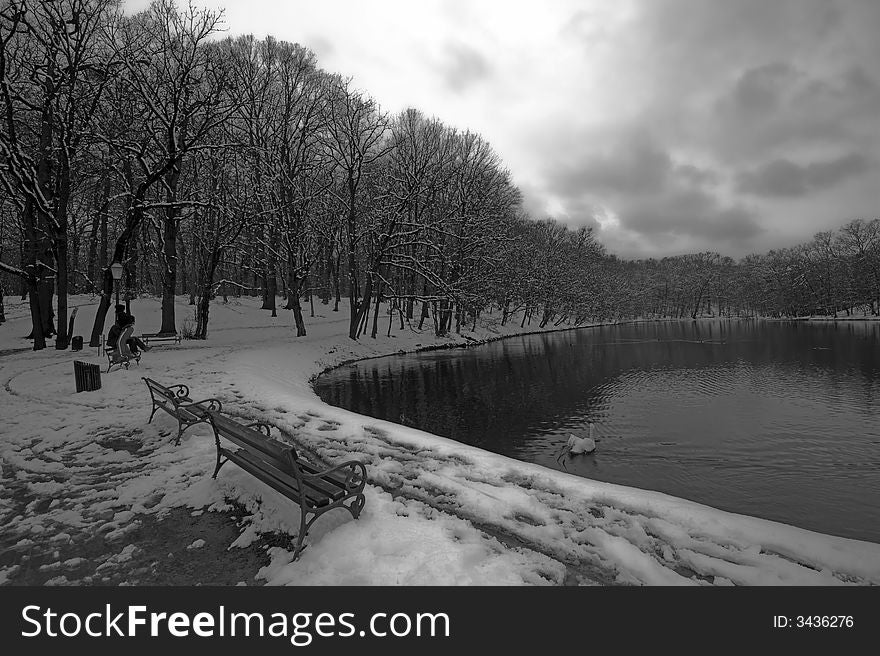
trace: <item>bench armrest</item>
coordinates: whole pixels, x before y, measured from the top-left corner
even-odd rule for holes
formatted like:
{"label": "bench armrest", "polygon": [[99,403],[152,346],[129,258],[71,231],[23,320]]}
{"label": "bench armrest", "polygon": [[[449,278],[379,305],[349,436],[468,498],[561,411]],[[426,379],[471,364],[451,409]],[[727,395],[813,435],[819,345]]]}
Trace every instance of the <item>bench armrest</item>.
{"label": "bench armrest", "polygon": [[171,385],[166,388],[172,391],[176,389],[177,391],[175,392],[176,396],[180,398],[189,396],[190,391],[187,385],[181,384]]}
{"label": "bench armrest", "polygon": [[208,398],[196,402],[179,404],[175,407],[184,409],[197,408],[206,411],[211,411],[218,412],[222,411],[222,403],[217,398]]}
{"label": "bench armrest", "polygon": [[364,488],[366,481],[366,470],[364,465],[360,461],[352,460],[314,474],[301,474],[303,481],[307,481],[325,477],[334,473],[347,471],[345,479],[345,487],[349,492],[360,491]]}
{"label": "bench armrest", "polygon": [[271,436],[271,427],[268,423],[257,421],[246,425],[249,428],[254,428],[267,436]]}

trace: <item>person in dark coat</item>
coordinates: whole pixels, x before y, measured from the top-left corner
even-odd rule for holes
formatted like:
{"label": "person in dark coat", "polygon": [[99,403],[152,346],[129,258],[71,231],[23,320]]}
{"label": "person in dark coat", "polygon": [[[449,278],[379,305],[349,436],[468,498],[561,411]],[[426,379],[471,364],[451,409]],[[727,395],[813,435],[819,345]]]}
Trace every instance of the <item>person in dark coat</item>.
{"label": "person in dark coat", "polygon": [[123,328],[119,325],[119,321],[117,316],[117,320],[108,332],[106,340],[106,348],[109,350],[113,350],[117,348],[117,343]]}

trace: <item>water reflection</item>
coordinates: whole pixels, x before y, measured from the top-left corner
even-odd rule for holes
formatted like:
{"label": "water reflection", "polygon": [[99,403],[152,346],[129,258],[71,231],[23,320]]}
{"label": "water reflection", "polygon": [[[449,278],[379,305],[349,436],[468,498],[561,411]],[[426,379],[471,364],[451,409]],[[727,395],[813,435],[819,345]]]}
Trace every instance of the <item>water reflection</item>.
{"label": "water reflection", "polygon": [[[336,370],[320,378],[316,390],[325,401],[360,413],[419,428],[506,455],[596,479],[665,492],[733,511],[770,518],[829,533],[880,542],[880,433],[877,404],[880,389],[880,322],[818,322],[704,321],[624,325],[513,338],[466,350],[439,351],[377,359]],[[570,432],[585,434],[587,422],[596,422],[599,446],[595,455],[557,458]]]}

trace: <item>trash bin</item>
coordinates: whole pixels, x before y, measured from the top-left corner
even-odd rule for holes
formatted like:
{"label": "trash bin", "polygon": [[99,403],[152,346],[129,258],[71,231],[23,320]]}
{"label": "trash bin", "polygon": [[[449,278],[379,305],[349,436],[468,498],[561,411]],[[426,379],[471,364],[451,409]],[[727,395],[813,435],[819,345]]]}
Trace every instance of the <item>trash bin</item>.
{"label": "trash bin", "polygon": [[74,361],[74,369],[76,385],[76,392],[89,391],[97,390],[101,388],[100,367],[96,364],[92,364],[80,361]]}
{"label": "trash bin", "polygon": [[72,338],[71,345],[71,351],[78,351],[82,350],[83,346],[83,336],[76,336]]}

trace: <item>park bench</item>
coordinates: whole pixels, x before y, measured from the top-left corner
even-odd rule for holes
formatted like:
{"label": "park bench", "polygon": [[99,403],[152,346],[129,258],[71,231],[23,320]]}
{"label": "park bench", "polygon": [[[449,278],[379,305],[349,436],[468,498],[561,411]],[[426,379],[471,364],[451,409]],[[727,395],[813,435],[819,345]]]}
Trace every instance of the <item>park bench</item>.
{"label": "park bench", "polygon": [[181,336],[177,333],[145,333],[139,336],[142,341],[149,347],[166,344],[179,344],[181,341]]}
{"label": "park bench", "polygon": [[139,363],[140,355],[133,354],[127,342],[131,337],[135,326],[131,325],[122,330],[117,341],[116,348],[110,348],[105,346],[104,351],[108,359],[108,366],[107,373],[109,373],[113,366],[123,366],[128,369],[132,361]]}
{"label": "park bench", "polygon": [[[230,460],[301,507],[300,528],[294,553],[294,561],[303,550],[304,540],[312,524],[323,514],[336,508],[346,508],[356,520],[365,504],[364,488],[366,481],[366,469],[360,461],[353,460],[322,470],[299,458],[294,447],[271,437],[270,425],[260,422],[246,425],[213,411],[208,413],[215,435],[217,458],[213,478],[217,478],[221,466]],[[221,437],[233,444],[232,448],[221,443]]]}
{"label": "park bench", "polygon": [[201,423],[209,423],[209,411],[219,411],[223,408],[219,399],[210,398],[195,402],[189,396],[189,388],[182,384],[171,385],[166,387],[151,379],[143,377],[151,396],[153,405],[151,414],[148,423],[150,423],[157,410],[162,409],[178,421],[178,432],[175,444],[179,444],[183,432],[192,426]]}

